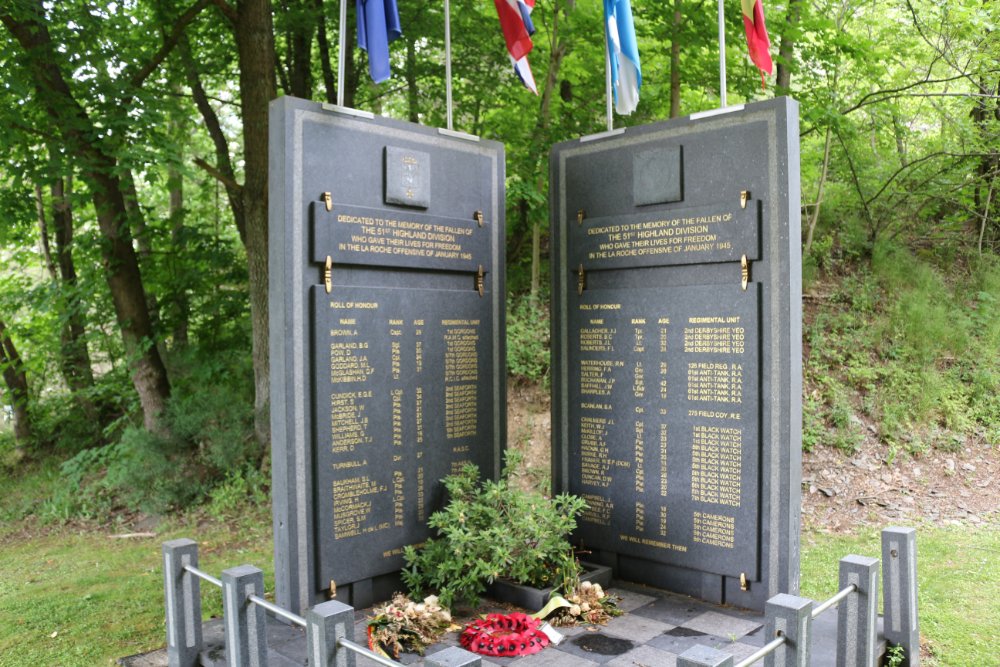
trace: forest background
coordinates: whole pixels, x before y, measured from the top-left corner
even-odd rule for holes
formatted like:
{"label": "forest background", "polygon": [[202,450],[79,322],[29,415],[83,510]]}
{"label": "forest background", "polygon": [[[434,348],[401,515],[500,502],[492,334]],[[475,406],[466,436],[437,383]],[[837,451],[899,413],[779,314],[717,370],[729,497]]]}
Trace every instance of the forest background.
{"label": "forest background", "polygon": [[[4,526],[122,521],[195,507],[224,508],[267,499],[269,483],[267,324],[267,104],[279,94],[336,102],[338,3],[327,0],[7,0],[0,11],[0,407],[0,482],[39,476],[47,481],[32,493],[5,493]],[[909,0],[788,0],[764,4],[777,69],[765,87],[747,56],[739,3],[729,0],[726,15],[729,104],[791,94],[800,105],[805,324],[804,448],[832,450],[846,460],[868,445],[886,469],[905,467],[938,451],[995,460],[1000,436],[1000,180],[1000,3],[972,0],[916,4]],[[463,0],[451,4],[456,129],[505,143],[507,159],[508,372],[514,385],[546,385],[548,368],[548,148],[554,143],[605,129],[602,5],[595,0],[539,0],[531,61],[540,94],[524,90],[511,69],[492,2]],[[705,0],[632,1],[644,78],[637,112],[614,121],[629,127],[719,106],[716,4]],[[445,125],[443,3],[398,0],[404,35],[391,45],[393,78],[377,87],[367,79],[367,58],[347,31],[345,105],[432,126]]]}

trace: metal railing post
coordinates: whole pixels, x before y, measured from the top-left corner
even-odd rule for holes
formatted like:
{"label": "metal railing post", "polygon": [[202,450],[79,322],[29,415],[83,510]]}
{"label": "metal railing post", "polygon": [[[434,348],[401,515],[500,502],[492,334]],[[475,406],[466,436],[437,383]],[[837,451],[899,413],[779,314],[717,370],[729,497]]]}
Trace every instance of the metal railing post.
{"label": "metal railing post", "polygon": [[734,663],[734,657],[730,655],[713,648],[701,645],[697,645],[690,648],[678,656],[676,663],[677,667],[733,667]]}
{"label": "metal railing post", "polygon": [[841,559],[839,573],[839,585],[841,589],[854,585],[855,591],[840,603],[838,611],[837,667],[877,667],[876,646],[876,633],[878,594],[878,576],[880,560],[874,558],[849,555]]}
{"label": "metal railing post", "polygon": [[884,620],[884,635],[887,643],[903,647],[905,658],[902,666],[915,667],[919,666],[920,650],[917,611],[916,542],[916,532],[914,528],[891,527],[882,530],[883,594]]}
{"label": "metal railing post", "polygon": [[251,595],[264,595],[263,571],[248,564],[223,571],[221,578],[223,586],[223,619],[225,631],[226,660],[229,667],[267,667],[266,623],[265,610],[249,600]]}
{"label": "metal railing post", "polygon": [[338,645],[341,639],[353,641],[355,616],[353,607],[335,600],[331,600],[317,605],[305,611],[307,653],[309,657],[309,664],[315,667],[355,667],[356,657],[351,651]]}
{"label": "metal railing post", "polygon": [[471,652],[456,646],[452,646],[436,653],[429,655],[425,658],[424,663],[427,667],[481,667],[482,663],[481,657]]}
{"label": "metal railing post", "polygon": [[805,598],[784,594],[778,594],[767,601],[765,608],[766,618],[766,639],[770,640],[780,635],[785,638],[785,642],[765,658],[765,667],[808,667],[810,663],[809,652],[811,637],[812,611],[813,601]]}
{"label": "metal railing post", "polygon": [[198,544],[191,539],[178,539],[163,543],[162,548],[164,579],[168,665],[172,667],[196,667],[202,643],[202,623],[199,579],[185,571],[186,566],[198,567]]}

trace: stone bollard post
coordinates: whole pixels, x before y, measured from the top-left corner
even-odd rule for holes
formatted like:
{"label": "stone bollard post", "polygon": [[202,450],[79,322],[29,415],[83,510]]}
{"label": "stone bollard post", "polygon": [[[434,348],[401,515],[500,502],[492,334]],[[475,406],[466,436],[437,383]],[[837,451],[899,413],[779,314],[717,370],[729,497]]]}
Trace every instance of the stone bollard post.
{"label": "stone bollard post", "polygon": [[225,631],[225,644],[228,667],[267,667],[266,623],[265,610],[249,600],[250,595],[264,596],[263,571],[248,564],[226,570],[222,573],[223,595],[223,619]]}
{"label": "stone bollard post", "polygon": [[184,570],[185,566],[198,567],[198,552],[197,543],[189,539],[177,539],[162,544],[164,580],[168,663],[169,667],[196,667],[202,642],[202,620],[200,594],[200,579]]}
{"label": "stone bollard post", "polygon": [[336,600],[331,600],[319,604],[306,611],[304,615],[306,622],[306,641],[309,664],[315,667],[356,667],[356,655],[351,651],[339,646],[339,641],[343,639],[354,642],[354,623],[355,619],[354,608]]}
{"label": "stone bollard post", "polygon": [[838,628],[837,661],[838,667],[877,667],[876,646],[876,631],[878,604],[878,573],[880,561],[878,559],[853,555],[849,555],[841,559],[840,564],[839,585],[840,591],[852,584],[856,586],[856,591],[840,602],[838,609]]}
{"label": "stone bollard post", "polygon": [[810,667],[810,650],[813,600],[785,594],[778,594],[768,600],[765,607],[766,621],[766,640],[770,641],[781,635],[787,640],[779,647],[765,658],[764,667]]}
{"label": "stone bollard post", "polygon": [[424,664],[428,667],[481,667],[482,663],[482,658],[478,655],[456,646],[453,646],[431,655],[425,657]]}
{"label": "stone bollard post", "polygon": [[905,656],[904,667],[915,667],[919,665],[920,651],[917,610],[916,541],[916,532],[914,528],[891,527],[882,530],[883,594],[884,620],[884,635],[888,643],[902,646]]}
{"label": "stone bollard post", "polygon": [[733,667],[734,663],[734,657],[730,655],[713,648],[700,645],[697,645],[690,648],[678,656],[676,663],[677,667]]}

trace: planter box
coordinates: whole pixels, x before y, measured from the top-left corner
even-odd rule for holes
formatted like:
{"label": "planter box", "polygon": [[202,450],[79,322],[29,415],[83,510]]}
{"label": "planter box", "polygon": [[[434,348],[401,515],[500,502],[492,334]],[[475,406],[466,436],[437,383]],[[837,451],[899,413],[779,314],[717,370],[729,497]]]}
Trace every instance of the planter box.
{"label": "planter box", "polygon": [[[492,599],[513,604],[533,612],[541,609],[548,601],[554,588],[541,589],[517,584],[504,580],[497,580],[487,588],[486,596]],[[581,581],[588,581],[606,587],[610,585],[612,574],[611,567],[581,562],[583,571],[580,576]]]}

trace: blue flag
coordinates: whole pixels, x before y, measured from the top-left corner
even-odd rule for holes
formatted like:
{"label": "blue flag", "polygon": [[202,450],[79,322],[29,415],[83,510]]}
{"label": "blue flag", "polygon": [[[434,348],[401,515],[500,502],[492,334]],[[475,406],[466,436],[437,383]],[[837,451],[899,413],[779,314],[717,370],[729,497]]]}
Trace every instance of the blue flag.
{"label": "blue flag", "polygon": [[391,74],[388,44],[402,35],[402,33],[396,0],[356,0],[356,8],[358,39],[358,45],[368,52],[370,76],[375,83],[380,83],[388,79]]}
{"label": "blue flag", "polygon": [[641,81],[641,73],[639,56],[631,8],[629,0],[604,0],[605,22],[607,37],[607,44],[616,109],[619,114],[630,114],[637,106]]}

